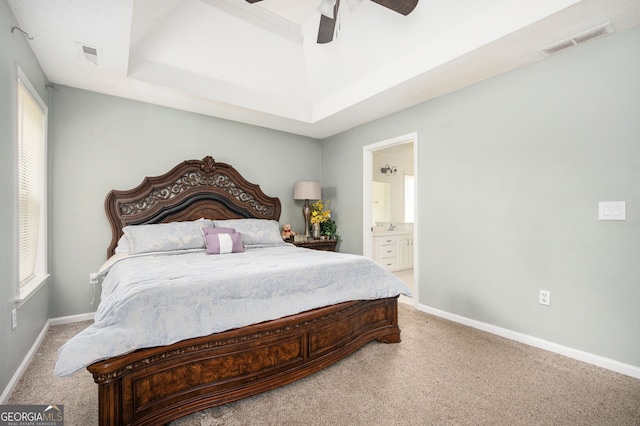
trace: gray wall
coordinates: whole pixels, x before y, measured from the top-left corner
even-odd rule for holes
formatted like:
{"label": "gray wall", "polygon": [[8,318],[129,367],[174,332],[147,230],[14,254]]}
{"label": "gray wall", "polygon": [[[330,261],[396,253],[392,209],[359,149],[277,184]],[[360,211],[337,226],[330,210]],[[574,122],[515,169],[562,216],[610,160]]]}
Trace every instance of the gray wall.
{"label": "gray wall", "polygon": [[17,24],[6,2],[0,1],[0,68],[0,262],[0,393],[4,390],[49,318],[48,308],[49,288],[46,284],[34,296],[21,306],[18,312],[18,327],[11,331],[10,312],[17,306],[12,302],[16,296],[14,289],[18,280],[17,261],[17,230],[16,178],[17,174],[16,165],[15,140],[16,125],[15,116],[15,64],[19,64],[43,100],[47,103],[46,79],[25,38],[19,32],[11,33],[10,29]]}
{"label": "gray wall", "polygon": [[321,144],[317,140],[153,105],[66,87],[60,87],[52,93],[50,134],[52,190],[51,269],[51,285],[50,312],[51,318],[88,312],[93,295],[89,283],[89,273],[97,270],[106,259],[106,249],[112,236],[103,207],[106,194],[112,189],[129,189],[138,185],[144,176],[154,176],[164,173],[183,160],[198,159],[210,155],[217,161],[231,164],[250,181],[259,184],[266,194],[280,198],[283,205],[281,223],[291,223],[296,230],[303,227],[302,203],[293,201],[293,185],[298,180],[321,180]]}
{"label": "gray wall", "polygon": [[[341,250],[362,253],[362,146],[417,131],[419,139],[419,259],[418,284],[421,304],[640,367],[640,261],[640,78],[640,27],[574,48],[569,51],[327,139],[323,145],[323,185],[338,187],[333,205],[343,239]],[[627,201],[627,220],[623,222],[597,221],[598,201]],[[538,304],[538,289],[551,290],[551,307]]]}

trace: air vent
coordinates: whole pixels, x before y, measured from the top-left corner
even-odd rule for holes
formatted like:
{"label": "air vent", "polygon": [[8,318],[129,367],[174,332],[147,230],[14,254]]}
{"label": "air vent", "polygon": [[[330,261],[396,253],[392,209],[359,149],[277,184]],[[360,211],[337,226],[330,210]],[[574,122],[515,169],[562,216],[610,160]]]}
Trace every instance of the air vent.
{"label": "air vent", "polygon": [[559,42],[541,49],[540,52],[543,56],[549,56],[565,50],[572,47],[607,35],[612,34],[614,31],[612,24],[608,23],[575,35],[568,39],[563,40]]}
{"label": "air vent", "polygon": [[575,46],[575,43],[570,39],[558,43],[544,49],[543,50],[544,53],[548,56],[569,48]]}
{"label": "air vent", "polygon": [[88,45],[83,43],[77,42],[78,53],[81,60],[91,63],[95,65],[102,65],[102,60],[101,49],[93,46]]}
{"label": "air vent", "polygon": [[97,54],[97,49],[95,48],[84,45],[82,47],[83,52],[85,55],[89,55],[97,57],[98,53]]}

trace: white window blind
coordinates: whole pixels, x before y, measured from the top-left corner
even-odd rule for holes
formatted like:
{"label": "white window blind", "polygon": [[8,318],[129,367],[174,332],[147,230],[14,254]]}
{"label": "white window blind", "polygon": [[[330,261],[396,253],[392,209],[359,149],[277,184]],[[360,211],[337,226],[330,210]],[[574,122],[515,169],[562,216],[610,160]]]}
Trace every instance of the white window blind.
{"label": "white window blind", "polygon": [[46,123],[46,112],[30,91],[30,85],[19,73],[17,90],[18,112],[18,214],[19,270],[19,281],[21,287],[37,274],[44,271],[38,271],[38,262],[43,262],[43,232],[46,205],[45,188]]}

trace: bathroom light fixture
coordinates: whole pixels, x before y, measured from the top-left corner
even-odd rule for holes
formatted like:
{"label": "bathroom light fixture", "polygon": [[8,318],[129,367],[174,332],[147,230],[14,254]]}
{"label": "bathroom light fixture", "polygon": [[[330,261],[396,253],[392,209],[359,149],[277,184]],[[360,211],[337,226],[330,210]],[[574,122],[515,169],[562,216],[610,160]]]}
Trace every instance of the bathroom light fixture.
{"label": "bathroom light fixture", "polygon": [[394,175],[396,174],[397,170],[396,166],[391,166],[390,168],[389,164],[385,164],[385,166],[381,168],[381,173],[387,175],[387,174]]}

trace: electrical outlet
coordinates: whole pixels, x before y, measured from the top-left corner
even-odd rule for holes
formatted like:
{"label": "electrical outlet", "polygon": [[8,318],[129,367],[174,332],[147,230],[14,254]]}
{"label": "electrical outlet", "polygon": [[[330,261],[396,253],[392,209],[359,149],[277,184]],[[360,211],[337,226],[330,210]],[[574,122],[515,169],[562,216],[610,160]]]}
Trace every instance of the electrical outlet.
{"label": "electrical outlet", "polygon": [[540,290],[539,295],[539,303],[543,305],[550,305],[550,291],[544,290]]}
{"label": "electrical outlet", "polygon": [[98,284],[98,273],[94,272],[92,273],[90,273],[89,285],[94,285]]}
{"label": "electrical outlet", "polygon": [[17,329],[17,309],[13,309],[11,312],[11,328],[13,331],[16,327]]}

